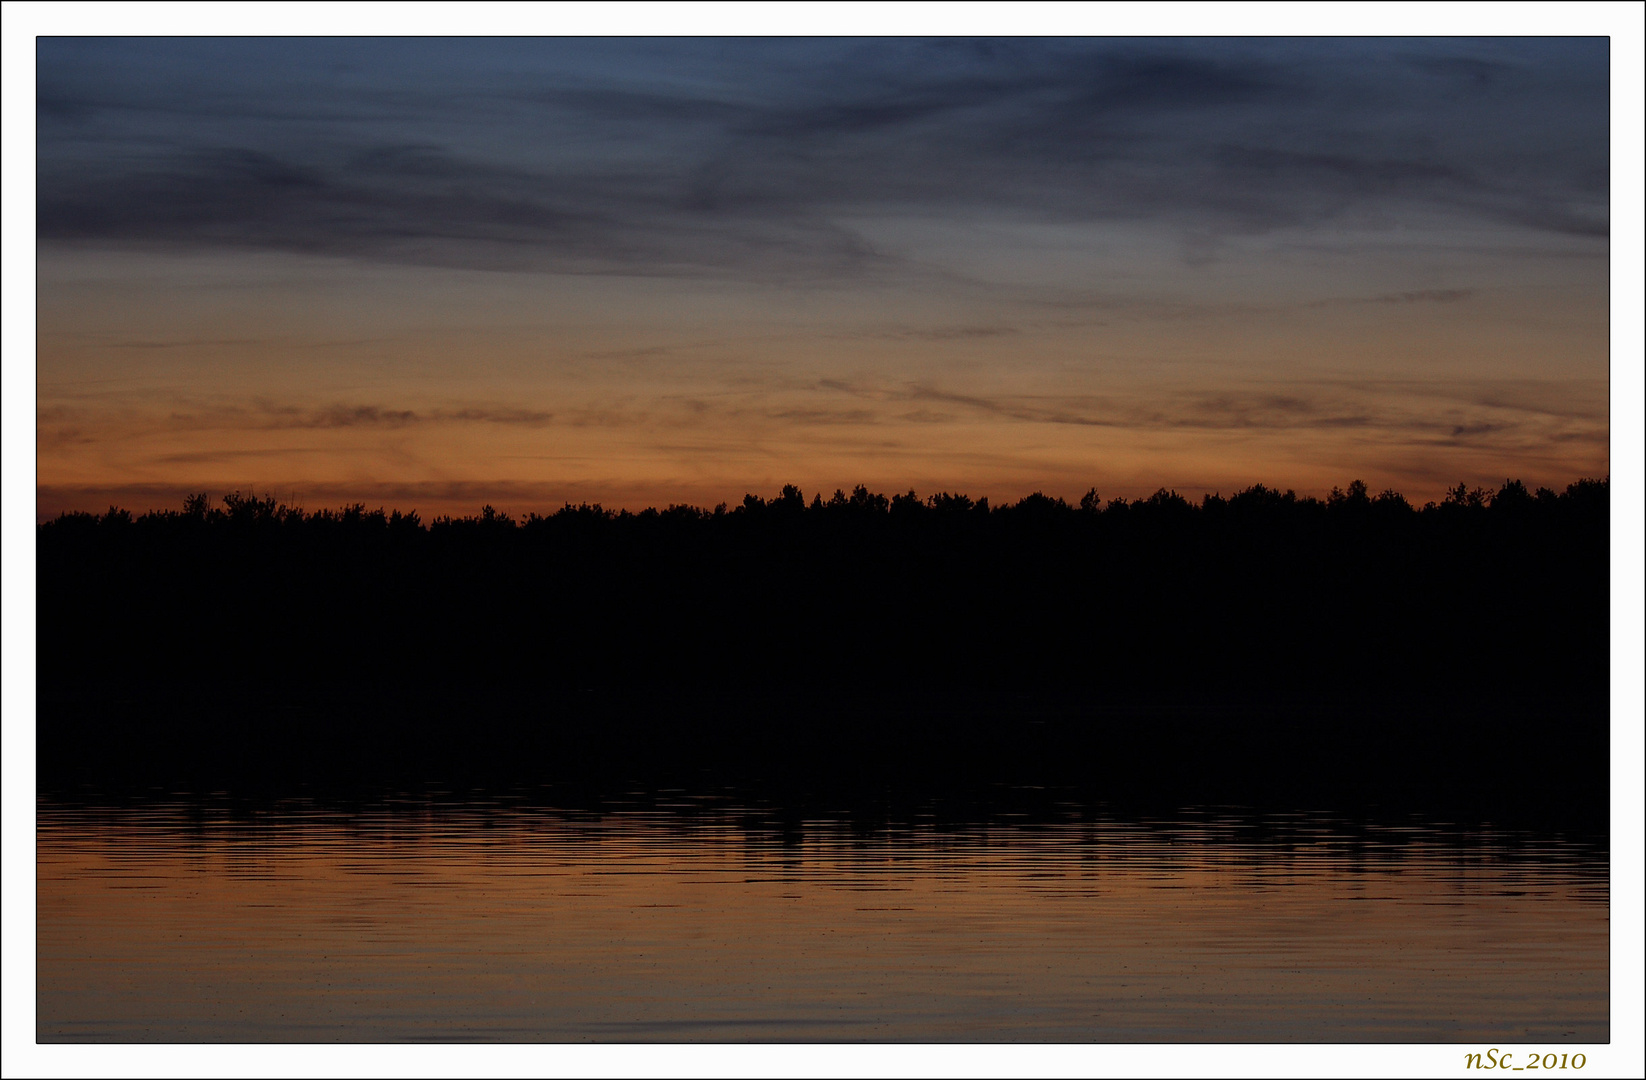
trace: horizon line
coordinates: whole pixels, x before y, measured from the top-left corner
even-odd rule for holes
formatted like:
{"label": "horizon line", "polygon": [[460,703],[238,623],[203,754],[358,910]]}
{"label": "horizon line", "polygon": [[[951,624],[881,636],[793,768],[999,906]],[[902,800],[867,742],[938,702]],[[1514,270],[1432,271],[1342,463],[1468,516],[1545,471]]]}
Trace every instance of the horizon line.
{"label": "horizon line", "polygon": [[[1248,494],[1268,494],[1287,502],[1329,504],[1341,499],[1392,500],[1416,510],[1469,499],[1486,506],[1514,486],[1534,497],[1546,491],[1557,497],[1585,485],[1609,485],[1609,472],[1598,476],[1581,476],[1557,489],[1545,484],[1534,487],[1511,475],[1494,488],[1461,480],[1446,490],[1446,499],[1415,502],[1391,486],[1376,491],[1358,478],[1323,495],[1257,482],[1223,493],[1223,489],[1181,491],[1171,486],[1160,486],[1147,495],[1104,497],[1094,485],[1075,501],[1037,489],[1017,498],[995,500],[985,494],[974,499],[967,492],[939,489],[922,498],[913,486],[901,491],[873,491],[865,484],[855,484],[850,493],[840,486],[826,499],[821,488],[808,495],[797,485],[783,485],[771,499],[748,491],[736,504],[725,499],[712,506],[682,501],[633,509],[626,506],[607,507],[601,500],[564,501],[543,513],[533,510],[514,512],[487,499],[470,514],[433,513],[427,520],[526,520],[551,517],[564,511],[597,512],[616,517],[685,510],[708,517],[748,508],[761,509],[793,499],[805,510],[848,504],[863,505],[864,500],[885,512],[895,502],[911,500],[922,507],[934,507],[939,500],[953,500],[992,513],[1037,501],[1074,510],[1106,510],[1120,504],[1130,506],[1167,498],[1198,507]],[[54,513],[37,512],[37,525],[75,516],[103,517],[122,513],[136,518],[176,513],[194,504],[208,514],[239,503],[260,504],[275,513],[299,513],[309,517],[345,513],[421,518],[420,507],[406,509],[354,499],[309,509],[294,489],[283,498],[278,490],[259,492],[255,485],[219,488],[221,493],[172,485],[151,485],[169,492],[185,491],[166,506],[152,505],[137,510],[110,502],[103,511],[63,508]]]}

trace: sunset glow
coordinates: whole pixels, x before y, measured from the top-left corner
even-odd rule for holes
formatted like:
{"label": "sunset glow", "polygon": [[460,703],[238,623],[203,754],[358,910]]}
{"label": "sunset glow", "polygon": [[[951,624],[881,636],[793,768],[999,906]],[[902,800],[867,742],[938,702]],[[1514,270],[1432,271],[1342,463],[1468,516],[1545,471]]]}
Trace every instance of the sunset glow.
{"label": "sunset glow", "polygon": [[1318,494],[1356,477],[1421,502],[1458,483],[1554,485],[1608,473],[1608,60],[1605,40],[320,40],[42,39],[39,45],[38,513],[177,505],[191,491],[259,490],[314,507],[353,502],[469,514],[486,501],[519,513],[589,500],[615,507],[717,502],[778,489],[962,490],[978,497],[1228,491],[1259,482]]}

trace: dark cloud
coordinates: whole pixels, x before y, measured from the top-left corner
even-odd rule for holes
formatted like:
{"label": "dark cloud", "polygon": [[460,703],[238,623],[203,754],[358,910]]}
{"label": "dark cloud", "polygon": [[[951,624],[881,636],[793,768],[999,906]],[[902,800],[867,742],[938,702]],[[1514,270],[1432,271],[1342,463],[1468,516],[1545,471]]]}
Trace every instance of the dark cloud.
{"label": "dark cloud", "polygon": [[450,410],[436,410],[429,415],[436,420],[501,424],[515,424],[529,426],[541,426],[550,423],[554,417],[553,413],[533,410],[493,408],[471,408]]}
{"label": "dark cloud", "polygon": [[1438,303],[1447,304],[1464,300],[1472,296],[1474,289],[1435,289],[1412,291],[1379,295],[1372,300],[1376,303],[1389,304]]}
{"label": "dark cloud", "polygon": [[1311,308],[1366,304],[1385,305],[1404,305],[1430,303],[1441,304],[1453,304],[1469,299],[1476,293],[1474,289],[1460,288],[1416,290],[1380,294],[1369,297],[1324,299],[1309,302],[1305,306]]}
{"label": "dark cloud", "polygon": [[1476,422],[1478,423],[1454,425],[1451,431],[1452,438],[1461,438],[1469,436],[1486,435],[1502,430],[1509,425],[1489,422]]}
{"label": "dark cloud", "polygon": [[[1430,445],[1456,445],[1490,436],[1532,432],[1545,439],[1564,432],[1605,430],[1604,396],[1597,406],[1591,388],[1537,380],[1507,383],[1484,395],[1479,384],[1432,382],[1298,382],[1281,391],[1253,389],[1106,396],[961,393],[918,383],[894,385],[823,380],[816,385],[819,390],[892,406],[885,417],[925,423],[955,422],[970,414],[1028,423],[1158,431],[1251,432],[1353,430]],[[903,410],[903,404],[942,403],[959,411]]]}
{"label": "dark cloud", "polygon": [[769,418],[799,424],[862,424],[879,422],[882,418],[871,410],[784,409],[772,411],[766,414]]}
{"label": "dark cloud", "polygon": [[1511,65],[1463,56],[1418,56],[1405,58],[1408,64],[1423,72],[1484,88],[1494,82],[1513,76],[1514,70]]}
{"label": "dark cloud", "polygon": [[860,336],[894,340],[958,341],[987,339],[1018,335],[1024,332],[1020,327],[1002,324],[972,325],[944,326],[926,328],[904,327],[868,332],[851,336]]}
{"label": "dark cloud", "polygon": [[171,413],[166,425],[175,430],[313,430],[355,428],[395,429],[418,425],[450,423],[479,423],[541,427],[553,421],[554,413],[519,408],[468,406],[420,411],[371,405],[334,405],[315,407],[258,401],[250,407],[228,406]]}
{"label": "dark cloud", "polygon": [[[189,350],[243,347],[276,346],[285,350],[314,350],[339,349],[365,345],[380,344],[393,340],[388,338],[365,338],[302,340],[290,337],[249,337],[227,338],[178,337],[169,339],[96,340],[96,347],[119,350]],[[90,340],[87,336],[71,333],[62,336]]]}
{"label": "dark cloud", "polygon": [[1417,210],[1588,236],[1607,235],[1608,65],[1605,40],[1285,40],[725,41],[46,39],[38,47],[38,234],[41,239],[290,250],[443,265],[629,273],[844,274],[897,265],[844,221],[880,214],[1022,213],[1047,220],[1138,219],[1191,230],[1255,231],[1366,214],[1386,219]]}
{"label": "dark cloud", "polygon": [[291,417],[289,422],[277,426],[312,428],[328,428],[366,426],[387,426],[396,427],[415,422],[419,419],[416,413],[408,410],[387,410],[374,406],[361,406],[351,407],[335,406],[318,412]]}
{"label": "dark cloud", "polygon": [[286,447],[281,448],[227,449],[176,453],[158,456],[153,459],[156,463],[169,464],[222,464],[249,459],[282,458],[289,456],[312,454],[332,454],[335,450],[325,447]]}

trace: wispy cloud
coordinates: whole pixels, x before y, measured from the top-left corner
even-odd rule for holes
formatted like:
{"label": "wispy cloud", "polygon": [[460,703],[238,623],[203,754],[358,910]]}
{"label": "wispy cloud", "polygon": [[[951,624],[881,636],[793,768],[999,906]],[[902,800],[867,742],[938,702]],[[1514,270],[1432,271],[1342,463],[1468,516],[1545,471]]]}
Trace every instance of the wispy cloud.
{"label": "wispy cloud", "polygon": [[285,447],[281,448],[230,448],[174,453],[155,456],[154,460],[158,463],[200,465],[232,463],[249,459],[280,459],[305,455],[322,455],[334,452],[330,447]]}
{"label": "wispy cloud", "polygon": [[966,214],[982,208],[1052,220],[1148,220],[1187,230],[1249,232],[1396,213],[1400,208],[1602,238],[1608,227],[1607,55],[1604,41],[1051,41],[1043,40],[681,41],[292,41],[43,39],[38,64],[38,234],[42,239],[286,250],[443,265],[640,274],[841,275],[896,269],[898,260],[842,220],[895,213]]}
{"label": "wispy cloud", "polygon": [[[1606,431],[1605,389],[1537,380],[1505,381],[1495,386],[1458,382],[1316,380],[1289,383],[1284,390],[1265,388],[1205,390],[1151,388],[1128,395],[1097,396],[959,392],[919,383],[887,384],[822,380],[817,390],[887,405],[881,411],[854,410],[862,422],[900,419],[923,423],[952,423],[973,416],[1027,423],[1152,431],[1292,432],[1363,430],[1406,439],[1448,443],[1521,433],[1547,438],[1562,433]],[[952,407],[946,410],[906,410],[904,403],[932,402]]]}
{"label": "wispy cloud", "polygon": [[1385,304],[1440,303],[1446,304],[1459,302],[1473,296],[1473,289],[1434,289],[1385,294],[1373,297],[1371,302]]}
{"label": "wispy cloud", "polygon": [[422,410],[392,408],[376,405],[352,405],[336,404],[317,407],[259,401],[250,406],[218,406],[190,411],[174,411],[168,418],[168,426],[177,430],[224,429],[275,431],[345,428],[402,428],[417,425],[464,423],[518,425],[541,427],[554,421],[554,414],[546,411],[492,406],[467,406],[435,408]]}
{"label": "wispy cloud", "polygon": [[[113,408],[109,402],[91,402],[75,405],[47,405],[36,411],[41,446],[89,443],[111,438],[129,438],[139,433],[320,431],[354,429],[386,432],[443,425],[490,425],[541,428],[557,421],[554,412],[515,407],[463,404],[417,409],[358,404],[305,405],[259,400],[246,405],[222,404],[175,408],[162,412],[125,405]],[[566,422],[579,426],[610,421],[610,415],[597,409],[568,410]]]}

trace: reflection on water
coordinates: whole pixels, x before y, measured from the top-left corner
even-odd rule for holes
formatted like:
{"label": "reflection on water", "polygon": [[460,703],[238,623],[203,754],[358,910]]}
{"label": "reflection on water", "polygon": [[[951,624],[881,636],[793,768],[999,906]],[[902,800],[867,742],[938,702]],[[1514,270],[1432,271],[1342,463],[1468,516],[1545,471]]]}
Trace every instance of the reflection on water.
{"label": "reflection on water", "polygon": [[961,826],[931,822],[864,828],[846,819],[786,820],[739,808],[690,803],[577,813],[504,800],[392,799],[345,810],[296,801],[253,810],[198,800],[103,806],[39,801],[37,1033],[41,1041],[636,1040],[1457,1041],[1511,1038],[1597,1042],[1608,1040],[1607,885],[1605,853],[1572,840],[1426,824],[1359,826],[1304,816],[1184,813],[1167,820],[1125,820],[1073,809],[1061,818]]}

